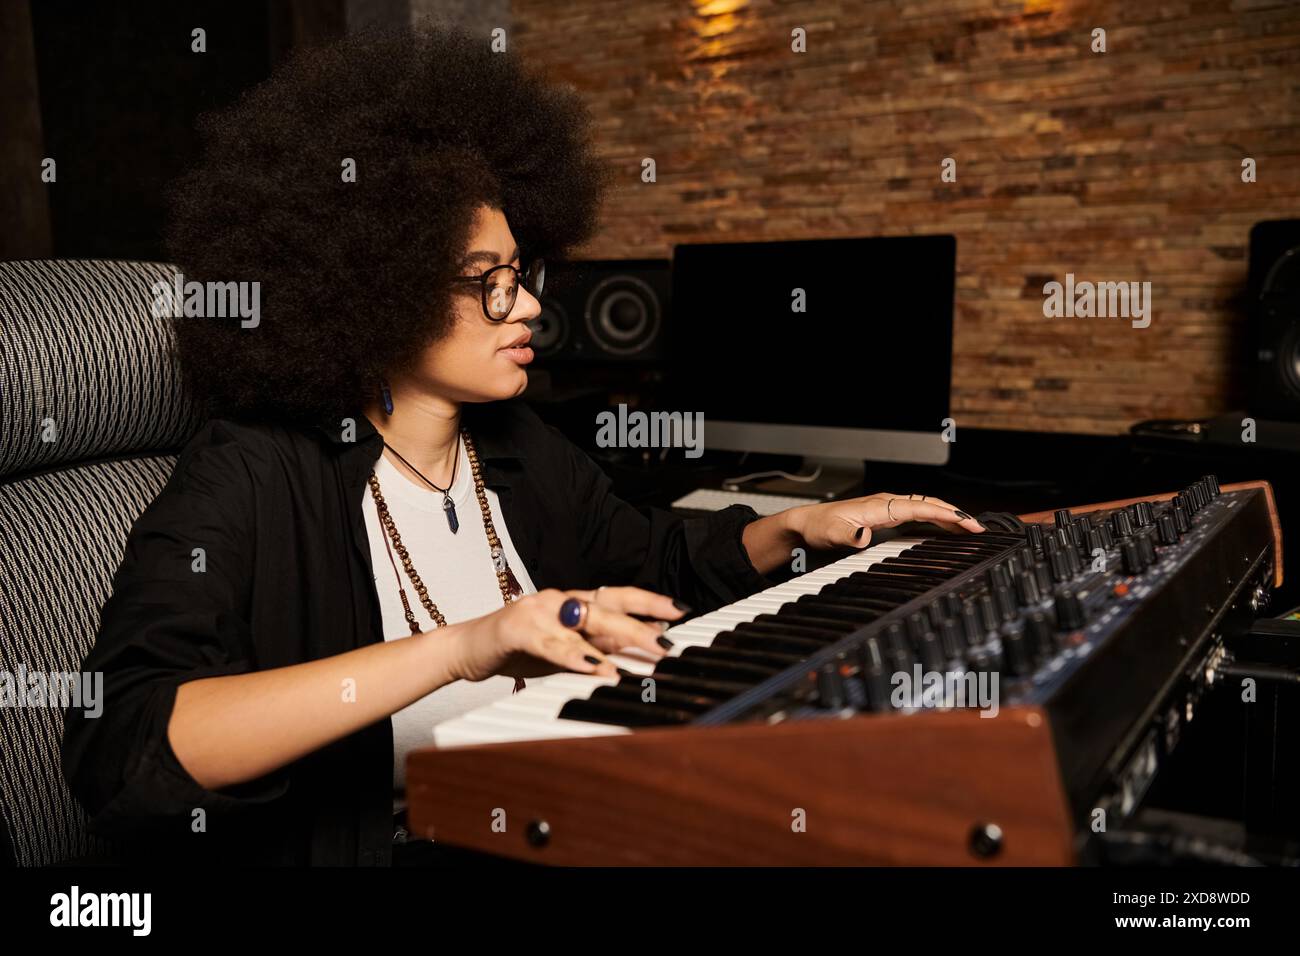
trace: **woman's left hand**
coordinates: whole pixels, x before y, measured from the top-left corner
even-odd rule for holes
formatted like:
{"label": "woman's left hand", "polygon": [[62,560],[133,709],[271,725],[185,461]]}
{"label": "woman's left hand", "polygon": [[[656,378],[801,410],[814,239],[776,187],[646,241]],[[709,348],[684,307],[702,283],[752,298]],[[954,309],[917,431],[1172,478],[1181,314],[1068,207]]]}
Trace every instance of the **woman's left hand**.
{"label": "woman's left hand", "polygon": [[883,492],[864,497],[822,504],[800,506],[789,513],[791,528],[798,533],[808,547],[816,549],[843,547],[861,548],[869,545],[874,528],[890,528],[909,521],[927,521],[951,531],[960,530],[976,533],[986,530],[975,519],[948,502],[931,497],[901,495]]}

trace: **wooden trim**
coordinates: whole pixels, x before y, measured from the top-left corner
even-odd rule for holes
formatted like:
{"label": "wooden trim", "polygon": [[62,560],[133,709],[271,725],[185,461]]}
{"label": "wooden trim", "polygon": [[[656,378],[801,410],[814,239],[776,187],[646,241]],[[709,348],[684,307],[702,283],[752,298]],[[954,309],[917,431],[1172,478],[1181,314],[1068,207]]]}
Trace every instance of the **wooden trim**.
{"label": "wooden trim", "polygon": [[[1263,490],[1274,538],[1274,587],[1281,587],[1283,580],[1283,552],[1281,527],[1273,491],[1269,482],[1260,480],[1223,484],[1220,489],[1225,492],[1259,489]],[[1067,509],[1073,514],[1122,508],[1134,503],[1144,501],[1156,502],[1168,500],[1181,492],[1171,492],[1076,506]],[[1049,510],[1023,514],[1018,517],[1027,522],[1043,522],[1053,520],[1054,512]]]}
{"label": "wooden trim", "polygon": [[[418,750],[407,758],[410,834],[533,862],[566,865],[1066,865],[1073,862],[1073,831],[1048,722],[1038,708],[1007,708],[991,719],[970,710],[857,716],[852,718],[646,730],[627,735]],[[1005,836],[1000,852],[986,860],[971,852],[970,835],[976,824],[996,824]],[[544,847],[529,842],[529,827],[545,820],[551,837]],[[792,827],[798,809],[805,812],[806,830]]]}

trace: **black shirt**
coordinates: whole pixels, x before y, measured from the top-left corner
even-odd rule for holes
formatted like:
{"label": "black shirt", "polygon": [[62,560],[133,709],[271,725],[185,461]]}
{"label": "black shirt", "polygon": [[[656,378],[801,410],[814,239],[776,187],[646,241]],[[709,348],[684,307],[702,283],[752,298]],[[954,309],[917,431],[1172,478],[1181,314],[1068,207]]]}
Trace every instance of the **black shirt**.
{"label": "black shirt", "polygon": [[[322,865],[388,865],[392,857],[392,720],[384,719],[253,782],[215,792],[199,785],[178,762],[166,734],[177,686],[193,679],[280,667],[331,656],[384,640],[362,506],[364,487],[383,440],[361,414],[336,426],[294,427],[212,420],[186,446],[166,487],[134,525],[84,671],[104,673],[105,706],[96,720],[73,708],[66,715],[62,765],[72,791],[90,815],[92,831],[116,839],[128,855],[149,858]],[[690,520],[661,509],[636,509],[611,493],[611,481],[589,457],[519,401],[464,406],[463,417],[479,452],[484,482],[498,493],[502,520],[537,589],[628,584],[666,593],[702,611],[732,602],[772,583],[755,569],[741,544],[742,529],[757,514],[742,505]]]}

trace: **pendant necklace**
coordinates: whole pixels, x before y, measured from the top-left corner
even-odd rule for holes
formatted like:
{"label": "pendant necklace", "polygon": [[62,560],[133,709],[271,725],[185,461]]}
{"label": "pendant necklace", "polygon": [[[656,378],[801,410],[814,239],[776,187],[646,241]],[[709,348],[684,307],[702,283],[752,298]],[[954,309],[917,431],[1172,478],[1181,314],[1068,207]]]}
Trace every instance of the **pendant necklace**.
{"label": "pendant necklace", "polygon": [[454,534],[458,532],[459,522],[454,502],[449,493],[451,488],[454,484],[459,458],[459,447],[460,435],[458,439],[451,478],[446,489],[441,488],[426,477],[390,445],[384,440],[384,447],[424,482],[443,495],[443,508],[450,531]]}

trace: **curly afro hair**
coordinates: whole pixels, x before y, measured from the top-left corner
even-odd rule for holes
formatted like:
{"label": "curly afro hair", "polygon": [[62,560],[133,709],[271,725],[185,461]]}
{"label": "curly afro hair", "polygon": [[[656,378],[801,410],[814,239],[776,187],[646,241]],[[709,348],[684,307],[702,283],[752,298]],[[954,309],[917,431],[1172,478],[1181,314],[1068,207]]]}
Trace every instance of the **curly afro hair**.
{"label": "curly afro hair", "polygon": [[[191,390],[208,413],[314,422],[355,409],[376,393],[381,375],[405,367],[452,325],[452,276],[471,236],[475,208],[484,203],[504,211],[525,259],[561,256],[596,232],[601,196],[611,180],[591,146],[589,113],[576,92],[547,84],[510,53],[493,53],[487,42],[450,29],[352,37],[330,46],[301,50],[229,108],[201,117],[202,159],[171,188],[167,251],[189,281],[260,282],[260,325],[245,330],[236,319],[190,318],[177,320],[179,357]],[[355,182],[344,182],[344,161],[356,161]]]}

